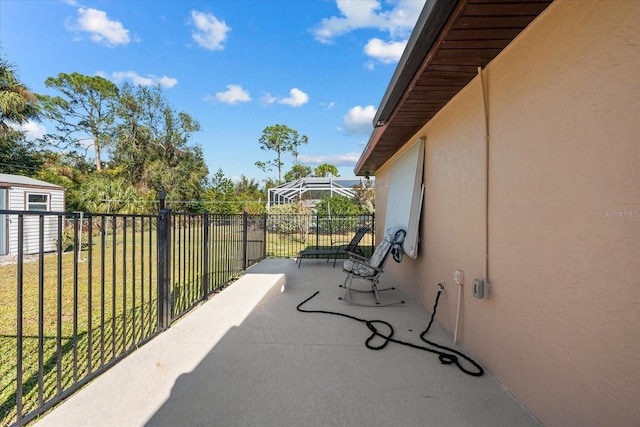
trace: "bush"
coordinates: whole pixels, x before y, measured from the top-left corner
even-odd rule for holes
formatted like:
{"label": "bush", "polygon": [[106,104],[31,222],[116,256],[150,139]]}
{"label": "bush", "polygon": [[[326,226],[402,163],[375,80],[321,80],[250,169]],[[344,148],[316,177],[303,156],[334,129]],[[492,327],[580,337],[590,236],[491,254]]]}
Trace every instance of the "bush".
{"label": "bush", "polygon": [[336,195],[332,197],[325,195],[316,206],[317,211],[319,216],[333,216],[356,215],[361,213],[358,205],[352,200],[346,196]]}
{"label": "bush", "polygon": [[358,215],[342,216],[335,217],[318,217],[318,221],[317,228],[320,233],[329,234],[347,234],[357,230],[360,226],[360,218]]}
{"label": "bush", "polygon": [[312,215],[310,209],[303,206],[297,203],[288,203],[290,204],[275,205],[270,207],[267,217],[267,231],[289,234],[301,233],[303,236],[307,236],[311,223]]}
{"label": "bush", "polygon": [[[61,243],[62,252],[66,252],[74,250],[74,231],[73,227],[67,227],[69,226],[63,228]],[[88,249],[88,243],[85,241],[83,241],[80,250],[84,250]],[[56,242],[57,244],[57,239]]]}

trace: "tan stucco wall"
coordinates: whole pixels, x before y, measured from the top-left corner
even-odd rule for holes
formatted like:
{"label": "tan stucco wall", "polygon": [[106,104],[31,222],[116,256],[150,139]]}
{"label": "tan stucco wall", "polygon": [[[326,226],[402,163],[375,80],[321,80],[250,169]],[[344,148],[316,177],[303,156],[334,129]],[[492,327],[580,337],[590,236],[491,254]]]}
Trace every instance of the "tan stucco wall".
{"label": "tan stucco wall", "polygon": [[[453,333],[456,313],[457,287],[453,282],[453,270],[460,269],[465,272],[459,338],[467,351],[479,360],[546,426],[628,426],[640,424],[640,1],[557,0],[487,68],[490,127],[490,201],[489,228],[491,299],[476,300],[472,295],[472,279],[484,277],[484,120],[480,82],[477,78],[412,139],[426,135],[425,166],[426,191],[423,209],[419,259],[388,264],[388,271],[430,310],[440,281],[447,286],[438,309],[438,320]],[[378,223],[376,234],[381,237],[391,160],[376,174]]]}

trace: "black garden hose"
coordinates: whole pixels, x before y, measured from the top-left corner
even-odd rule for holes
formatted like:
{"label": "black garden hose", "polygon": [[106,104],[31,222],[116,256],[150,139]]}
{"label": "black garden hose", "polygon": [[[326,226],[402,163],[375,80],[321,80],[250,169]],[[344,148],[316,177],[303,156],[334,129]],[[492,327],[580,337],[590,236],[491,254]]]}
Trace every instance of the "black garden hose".
{"label": "black garden hose", "polygon": [[[394,330],[391,324],[383,320],[368,320],[342,313],[323,310],[312,310],[304,309],[301,307],[320,293],[318,291],[300,303],[296,308],[299,311],[305,313],[318,313],[335,315],[351,319],[365,324],[372,333],[365,342],[366,347],[372,350],[380,350],[386,347],[389,342],[391,342],[432,353],[437,354],[441,363],[447,365],[454,364],[464,373],[471,376],[482,376],[484,372],[483,368],[475,361],[457,350],[437,344],[425,338],[434,320],[439,299],[443,288],[439,284],[439,289],[428,326],[420,335],[420,339],[431,346],[445,351],[441,351],[407,342],[393,338]],[[458,356],[462,357],[475,367],[475,370],[470,370],[461,365],[460,360]],[[382,334],[376,326],[384,325],[388,330],[387,335]],[[376,345],[371,342],[377,337],[383,338],[383,343]]]}

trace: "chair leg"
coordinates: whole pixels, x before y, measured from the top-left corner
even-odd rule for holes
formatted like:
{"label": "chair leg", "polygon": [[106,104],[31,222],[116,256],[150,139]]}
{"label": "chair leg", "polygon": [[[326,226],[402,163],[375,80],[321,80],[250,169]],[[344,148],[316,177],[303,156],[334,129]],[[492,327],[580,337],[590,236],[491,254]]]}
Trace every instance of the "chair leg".
{"label": "chair leg", "polygon": [[372,293],[376,304],[379,305],[380,303],[378,293],[377,284],[377,280],[373,279],[371,282]]}
{"label": "chair leg", "polygon": [[[389,290],[394,290],[396,287],[391,287],[380,289],[378,287],[379,282],[377,278],[367,279],[370,283],[371,287],[370,290],[366,290],[352,289],[353,274],[349,273],[348,277],[346,278],[343,286],[347,288],[344,297],[340,298],[339,299],[353,305],[373,307],[381,307],[399,304],[405,304],[404,300],[393,301],[391,302],[381,303],[379,297],[379,292]],[[352,292],[369,293],[373,297],[375,304],[367,304],[356,302],[351,298]],[[349,281],[348,287],[347,285],[347,281]]]}
{"label": "chair leg", "polygon": [[346,288],[347,286],[347,281],[348,281],[351,276],[352,278],[352,273],[350,272],[348,272],[347,277],[346,276],[345,280],[342,285],[339,285],[339,287]]}
{"label": "chair leg", "polygon": [[[353,273],[349,272],[346,279],[342,286],[344,289],[345,287],[345,292],[344,297],[340,298],[338,298],[346,302],[351,303],[350,298],[351,287],[353,278]],[[348,286],[347,284],[348,281]]]}
{"label": "chair leg", "polygon": [[376,307],[387,306],[399,304],[405,304],[405,300],[392,301],[394,302],[381,303],[379,297],[379,292],[384,291],[391,290],[395,290],[395,287],[391,287],[380,289],[378,289],[379,280],[376,278],[371,281],[371,288],[372,288],[371,292],[373,296],[375,301]]}

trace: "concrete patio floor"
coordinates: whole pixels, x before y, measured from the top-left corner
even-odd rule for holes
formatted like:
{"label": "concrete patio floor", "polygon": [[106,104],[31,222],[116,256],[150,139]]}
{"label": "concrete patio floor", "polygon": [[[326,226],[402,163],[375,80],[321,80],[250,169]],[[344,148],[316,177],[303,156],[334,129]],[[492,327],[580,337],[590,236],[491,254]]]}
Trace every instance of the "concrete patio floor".
{"label": "concrete patio floor", "polygon": [[[198,308],[74,395],[40,420],[38,426],[421,426],[539,426],[538,422],[488,373],[481,377],[467,376],[452,365],[442,365],[435,354],[392,343],[380,351],[368,350],[364,343],[370,333],[365,324],[339,316],[297,312],[296,306],[315,292],[320,292],[303,308],[336,311],[367,319],[383,319],[395,327],[395,338],[422,345],[419,337],[431,316],[401,289],[386,293],[385,297],[402,298],[407,304],[375,308],[351,306],[337,299],[344,293],[338,286],[346,277],[339,267],[334,268],[322,260],[306,260],[299,270],[294,260],[265,260],[252,268],[239,280]],[[429,340],[450,346],[453,339],[435,323],[428,335]],[[383,274],[383,283],[392,281]]]}

